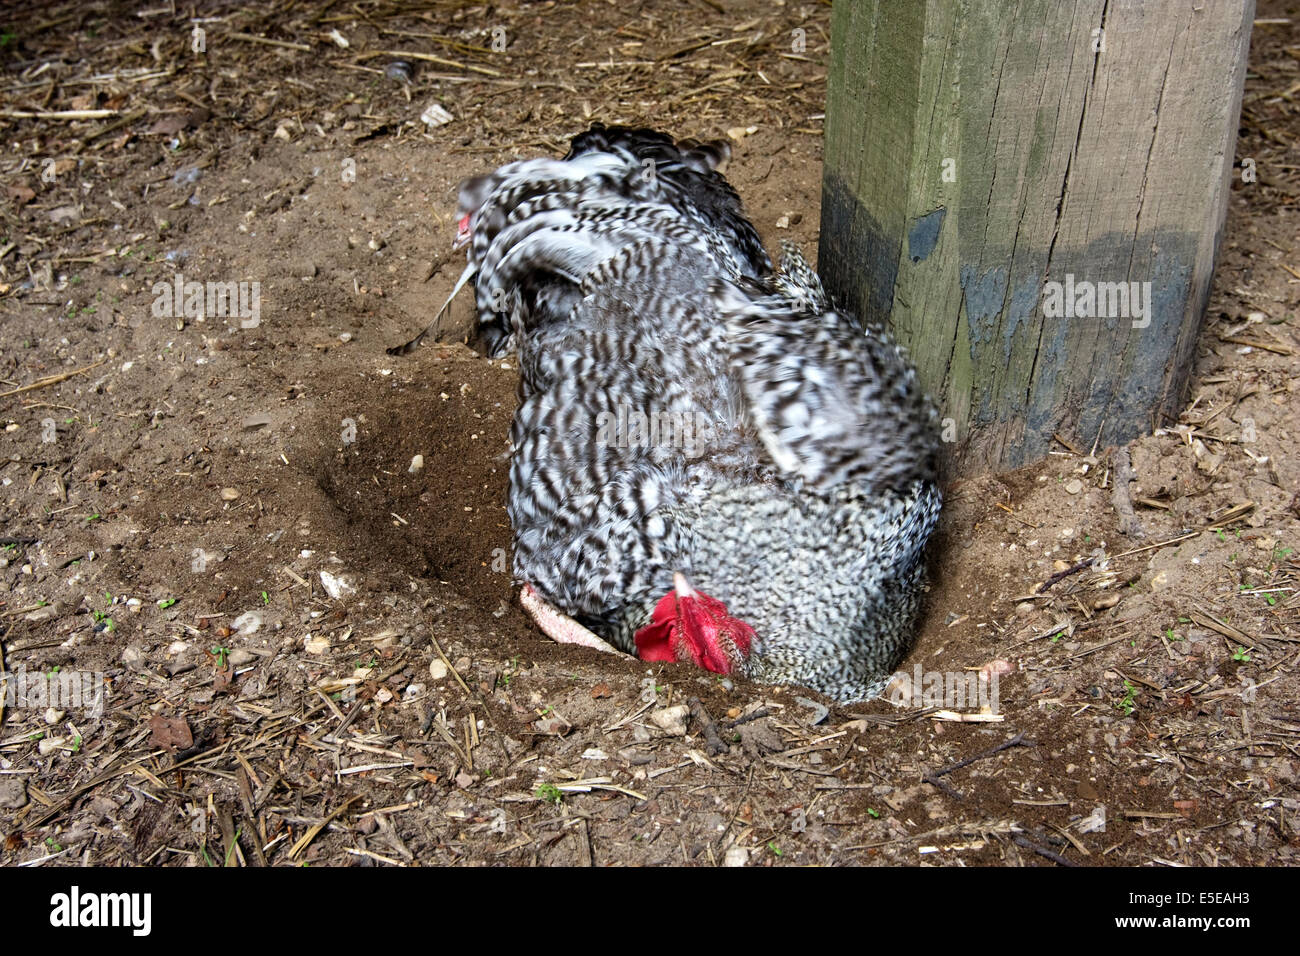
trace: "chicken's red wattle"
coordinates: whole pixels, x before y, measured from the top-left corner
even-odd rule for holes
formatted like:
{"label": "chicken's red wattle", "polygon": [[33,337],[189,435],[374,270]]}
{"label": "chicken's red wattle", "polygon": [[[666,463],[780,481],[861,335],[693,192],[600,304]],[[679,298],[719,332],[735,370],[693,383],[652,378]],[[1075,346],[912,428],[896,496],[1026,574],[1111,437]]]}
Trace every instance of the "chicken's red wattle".
{"label": "chicken's red wattle", "polygon": [[634,637],[639,656],[646,661],[689,661],[698,666],[716,673],[727,674],[748,655],[755,636],[753,628],[743,621],[730,615],[724,603],[702,592],[680,586],[659,601],[653,613],[651,623],[639,629]]}

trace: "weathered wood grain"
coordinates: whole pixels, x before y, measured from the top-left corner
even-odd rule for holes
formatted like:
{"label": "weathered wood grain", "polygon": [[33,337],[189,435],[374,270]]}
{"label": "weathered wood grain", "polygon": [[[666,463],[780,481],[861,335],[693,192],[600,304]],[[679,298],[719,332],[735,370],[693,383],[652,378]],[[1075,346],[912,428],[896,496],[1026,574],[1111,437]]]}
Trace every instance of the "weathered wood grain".
{"label": "weathered wood grain", "polygon": [[[908,348],[945,421],[950,474],[1006,469],[1042,458],[1057,431],[1085,446],[1123,443],[1177,412],[1185,396],[1226,208],[1254,0],[1058,0],[882,2],[837,3],[834,7],[819,270],[836,300],[877,322],[886,322]],[[1052,282],[1088,312],[1082,290],[1100,282],[1090,315],[1050,315]],[[1138,297],[1121,313],[1120,283],[1137,283]],[[1150,293],[1148,318],[1135,308]]]}

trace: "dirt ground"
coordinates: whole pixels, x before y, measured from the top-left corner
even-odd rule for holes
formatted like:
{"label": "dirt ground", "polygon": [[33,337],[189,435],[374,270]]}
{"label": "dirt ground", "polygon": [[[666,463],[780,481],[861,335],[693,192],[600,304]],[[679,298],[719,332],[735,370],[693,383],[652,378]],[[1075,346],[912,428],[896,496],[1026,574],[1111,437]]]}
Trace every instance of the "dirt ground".
{"label": "dirt ground", "polygon": [[[1300,346],[1300,3],[1260,0],[1253,39],[1238,157],[1253,158],[1257,182],[1237,182],[1187,410],[1129,448],[1135,527],[1122,529],[1113,498],[1117,449],[1063,446],[1038,467],[947,487],[926,621],[905,671],[1011,665],[999,683],[999,722],[957,722],[886,701],[829,710],[813,695],[550,644],[521,612],[510,576],[505,480],[516,371],[472,349],[468,297],[455,302],[435,341],[401,357],[385,353],[423,328],[450,291],[464,261],[450,250],[457,181],[515,158],[558,153],[591,120],[654,125],[687,137],[731,136],[737,148],[728,173],[769,247],[788,235],[816,254],[829,6],[788,2],[397,3],[297,3],[288,13],[200,2],[195,22],[165,3],[48,3],[2,21],[0,304],[0,666],[27,689],[0,714],[0,862],[8,864],[294,865],[569,864],[1255,865],[1296,863],[1300,724],[1300,526],[1297,350]],[[183,282],[259,282],[258,306],[230,316],[162,300],[180,275]],[[104,692],[102,709],[38,697],[57,682]],[[420,119],[435,103],[450,119],[439,126]]]}

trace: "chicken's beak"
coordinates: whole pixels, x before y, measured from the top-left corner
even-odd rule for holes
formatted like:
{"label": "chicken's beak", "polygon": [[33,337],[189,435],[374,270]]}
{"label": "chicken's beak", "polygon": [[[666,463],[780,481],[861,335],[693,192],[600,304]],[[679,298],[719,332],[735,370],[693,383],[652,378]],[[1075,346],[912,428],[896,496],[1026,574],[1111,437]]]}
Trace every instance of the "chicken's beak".
{"label": "chicken's beak", "polygon": [[696,592],[686,576],[681,571],[675,571],[673,576],[675,592],[679,598],[695,598]]}
{"label": "chicken's beak", "polygon": [[453,244],[453,251],[457,251],[468,244],[472,235],[470,226],[471,214],[467,214],[459,220],[456,237]]}

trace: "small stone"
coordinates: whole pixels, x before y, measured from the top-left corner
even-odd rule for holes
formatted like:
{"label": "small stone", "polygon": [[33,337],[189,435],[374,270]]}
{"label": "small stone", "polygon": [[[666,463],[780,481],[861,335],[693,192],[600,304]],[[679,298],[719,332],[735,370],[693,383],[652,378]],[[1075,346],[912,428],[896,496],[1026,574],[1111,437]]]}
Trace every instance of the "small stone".
{"label": "small stone", "polygon": [[122,650],[121,658],[122,662],[129,668],[139,670],[145,665],[145,656],[141,648],[133,645],[129,645]]}
{"label": "small stone", "polygon": [[25,621],[33,623],[39,623],[53,619],[61,614],[61,606],[58,602],[54,602],[45,606],[32,611],[23,616]]}
{"label": "small stone", "polygon": [[53,709],[55,708],[47,708],[43,714],[43,718],[46,724],[52,726],[57,724],[62,720],[65,715],[64,711]]}
{"label": "small stone", "polygon": [[343,574],[335,575],[328,571],[322,570],[319,575],[323,586],[328,595],[334,600],[341,600],[346,596],[355,592],[356,588],[348,576]]}
{"label": "small stone", "polygon": [[66,205],[53,208],[49,211],[48,215],[52,223],[57,224],[74,223],[80,221],[80,215],[78,209],[74,206]]}
{"label": "small stone", "polygon": [[564,737],[573,727],[563,717],[553,713],[539,718],[534,722],[534,726],[539,733]]}
{"label": "small stone", "polygon": [[409,83],[412,81],[414,70],[414,65],[407,60],[394,60],[387,64],[384,71],[387,78],[400,82]]}
{"label": "small stone", "polygon": [[263,623],[261,613],[257,611],[247,611],[234,619],[231,623],[232,630],[242,635],[247,636],[256,633]]}
{"label": "small stone", "polygon": [[64,737],[58,736],[56,737],[46,737],[41,739],[38,743],[38,751],[43,756],[48,756],[56,752],[63,746],[66,741]]}
{"label": "small stone", "polygon": [[1096,598],[1092,603],[1093,610],[1101,610],[1115,607],[1119,602],[1119,594],[1108,594]]}
{"label": "small stone", "polygon": [[1196,439],[1193,444],[1192,449],[1196,462],[1196,469],[1207,475],[1214,475],[1220,468],[1224,460],[1223,456],[1210,451],[1200,439]]}
{"label": "small stone", "polygon": [[650,718],[653,723],[670,736],[684,736],[686,732],[686,717],[689,712],[688,705],[680,704],[672,707],[657,709],[650,714]]}
{"label": "small stone", "polygon": [[724,867],[742,867],[746,866],[749,858],[749,850],[744,847],[734,846],[728,848],[724,855],[723,864]]}
{"label": "small stone", "polygon": [[433,680],[441,680],[447,677],[449,672],[446,664],[439,658],[435,658],[430,662],[429,669],[430,675]]}
{"label": "small stone", "polygon": [[226,487],[221,490],[220,495],[223,501],[232,502],[236,500],[240,497],[239,491],[232,487]]}
{"label": "small stone", "polygon": [[257,659],[257,655],[246,649],[239,648],[231,651],[227,659],[230,665],[237,667],[244,666],[251,663]]}
{"label": "small stone", "polygon": [[0,809],[20,809],[27,804],[28,800],[25,782],[20,776],[0,776]]}
{"label": "small stone", "polygon": [[1105,805],[1099,805],[1086,817],[1078,822],[1077,826],[1078,832],[1082,834],[1091,833],[1106,833],[1106,809]]}
{"label": "small stone", "polygon": [[329,638],[324,636],[314,637],[309,634],[304,639],[304,647],[307,653],[315,655],[326,653],[330,648]]}
{"label": "small stone", "polygon": [[981,678],[987,680],[996,677],[1005,676],[1015,672],[1016,666],[1014,662],[1001,658],[988,661],[980,667],[978,673]]}
{"label": "small stone", "polygon": [[1083,489],[1083,482],[1079,479],[1075,478],[1066,483],[1065,489],[1068,494],[1075,495],[1079,494]]}
{"label": "small stone", "polygon": [[408,469],[408,473],[415,474],[422,470],[424,466],[424,457],[420,454],[415,454],[412,459]]}
{"label": "small stone", "polygon": [[437,103],[433,103],[428,106],[420,116],[421,121],[432,128],[440,127],[451,122],[454,117],[447,110]]}

